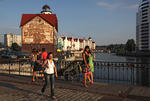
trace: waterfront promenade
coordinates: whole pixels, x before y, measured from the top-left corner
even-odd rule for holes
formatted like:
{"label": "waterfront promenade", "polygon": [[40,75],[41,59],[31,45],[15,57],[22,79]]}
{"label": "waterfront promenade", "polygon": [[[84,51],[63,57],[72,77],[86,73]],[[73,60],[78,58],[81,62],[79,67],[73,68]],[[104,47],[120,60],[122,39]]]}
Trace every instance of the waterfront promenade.
{"label": "waterfront promenade", "polygon": [[[56,80],[55,91],[55,92],[57,99],[56,101],[150,101],[150,89],[149,87],[131,86],[122,85],[118,85],[103,83],[96,83],[92,85],[89,85],[89,88],[85,88],[78,82],[72,82],[60,80]],[[4,74],[0,74],[0,101],[49,101],[53,100],[49,98],[49,95],[48,88],[44,94],[41,93],[40,90],[44,82],[39,79],[37,82],[31,82],[31,77],[29,76],[21,76]]]}

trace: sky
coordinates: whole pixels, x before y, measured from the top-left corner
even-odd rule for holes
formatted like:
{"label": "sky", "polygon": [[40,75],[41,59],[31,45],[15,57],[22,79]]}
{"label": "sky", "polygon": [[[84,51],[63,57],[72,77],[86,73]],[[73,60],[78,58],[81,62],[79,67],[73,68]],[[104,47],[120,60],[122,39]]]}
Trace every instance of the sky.
{"label": "sky", "polygon": [[58,36],[67,36],[71,37],[72,36],[76,38],[85,38],[92,37],[93,41],[95,41],[97,45],[121,44],[125,44],[128,39],[135,39],[136,35],[136,14],[138,10],[138,6],[140,2],[140,0],[0,0],[0,41],[3,41],[3,34],[10,33],[12,33],[21,34],[20,23],[22,14],[38,14],[42,11],[42,7],[46,4],[50,6],[52,13],[56,14],[58,19],[58,25],[59,29]]}

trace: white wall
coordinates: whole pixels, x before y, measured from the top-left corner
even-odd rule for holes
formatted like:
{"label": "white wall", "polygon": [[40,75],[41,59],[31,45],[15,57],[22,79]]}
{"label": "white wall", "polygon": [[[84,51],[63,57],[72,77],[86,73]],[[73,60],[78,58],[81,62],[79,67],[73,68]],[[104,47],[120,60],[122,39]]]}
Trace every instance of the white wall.
{"label": "white wall", "polygon": [[22,43],[21,39],[22,41],[21,36],[22,35],[12,34],[5,34],[4,42],[5,40],[5,46],[11,47],[12,43],[17,43],[20,47],[22,45],[21,41]]}
{"label": "white wall", "polygon": [[[84,49],[86,45],[87,47],[87,44],[90,48],[91,49],[95,49],[96,45],[96,44],[91,41],[93,40],[83,40],[83,42],[78,41],[81,39],[77,39],[77,41],[73,40],[75,39],[73,38],[70,40],[68,40],[68,36],[67,38],[66,36],[64,40],[62,38],[63,42],[62,42],[64,47],[63,48],[64,51],[71,50],[80,50],[81,48]],[[69,47],[69,48],[68,49],[68,47]]]}

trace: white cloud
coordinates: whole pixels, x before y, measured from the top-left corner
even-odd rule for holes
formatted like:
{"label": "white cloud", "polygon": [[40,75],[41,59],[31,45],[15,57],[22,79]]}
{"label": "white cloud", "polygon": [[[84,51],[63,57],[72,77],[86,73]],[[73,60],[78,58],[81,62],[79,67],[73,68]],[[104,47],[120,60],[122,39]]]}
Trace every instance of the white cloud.
{"label": "white cloud", "polygon": [[134,9],[138,8],[139,5],[137,4],[132,5],[128,5],[120,3],[113,3],[113,4],[106,2],[98,2],[96,5],[107,8],[108,9],[113,10],[111,9],[122,8],[127,8]]}
{"label": "white cloud", "polygon": [[113,9],[118,7],[120,5],[116,4],[110,4],[106,2],[98,2],[97,5],[99,6],[106,7],[108,9]]}
{"label": "white cloud", "polygon": [[138,8],[140,6],[137,4],[129,6],[126,8]]}

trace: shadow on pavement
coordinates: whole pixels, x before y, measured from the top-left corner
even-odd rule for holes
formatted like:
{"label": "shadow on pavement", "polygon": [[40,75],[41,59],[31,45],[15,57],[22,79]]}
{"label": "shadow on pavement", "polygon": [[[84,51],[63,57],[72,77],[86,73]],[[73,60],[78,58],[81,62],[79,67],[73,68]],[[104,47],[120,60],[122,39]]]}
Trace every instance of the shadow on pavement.
{"label": "shadow on pavement", "polygon": [[[32,93],[38,95],[38,96],[42,96],[43,94],[38,93],[31,90],[24,90],[26,89],[16,87],[15,85],[6,83],[0,82],[0,86],[2,87],[6,87],[11,89],[20,91],[28,93]],[[44,96],[45,96],[45,95],[44,94]]]}

